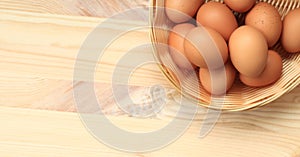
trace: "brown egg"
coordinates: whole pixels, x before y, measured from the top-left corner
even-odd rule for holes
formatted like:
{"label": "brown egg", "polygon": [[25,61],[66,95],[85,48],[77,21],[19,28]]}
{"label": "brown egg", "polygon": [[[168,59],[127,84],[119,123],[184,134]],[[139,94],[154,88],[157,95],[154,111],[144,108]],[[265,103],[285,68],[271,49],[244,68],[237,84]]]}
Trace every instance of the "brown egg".
{"label": "brown egg", "polygon": [[166,13],[169,19],[175,23],[182,23],[187,21],[194,17],[197,12],[199,8],[204,2],[204,0],[165,0]]}
{"label": "brown egg", "polygon": [[268,52],[268,57],[267,64],[264,70],[260,76],[253,78],[242,75],[240,75],[240,80],[245,84],[252,87],[261,87],[269,85],[275,82],[281,77],[283,64],[280,56],[277,52],[270,50]]}
{"label": "brown egg", "polygon": [[300,12],[300,8],[299,8],[291,11],[290,11],[284,19],[283,24],[283,30],[281,40],[281,42],[285,50],[291,53],[293,53],[300,52]]}
{"label": "brown egg", "polygon": [[179,67],[185,69],[190,69],[195,68],[195,65],[192,65],[188,60],[186,57],[184,50],[184,42],[186,34],[196,27],[192,24],[188,23],[182,23],[184,24],[179,24],[174,27],[173,28],[170,32],[168,40],[168,44],[169,44],[170,48],[169,50],[173,60],[176,64]]}
{"label": "brown egg", "polygon": [[267,40],[269,48],[275,45],[279,39],[281,34],[282,28],[282,24],[281,17],[278,11],[275,7],[270,4],[265,2],[261,2],[254,6],[252,10],[247,14],[245,21],[246,25],[249,25],[254,27],[262,32]]}
{"label": "brown egg", "polygon": [[241,3],[241,0],[224,0],[225,4],[227,5],[233,10],[237,12],[242,13],[249,11],[254,5],[256,2],[256,0],[243,0]]}
{"label": "brown egg", "polygon": [[[199,73],[200,81],[205,90],[214,95],[221,95],[226,93],[232,86],[235,80],[236,76],[236,71],[235,69],[229,61],[225,66],[225,67],[211,71],[208,71],[210,70],[204,68],[200,69]],[[213,80],[213,84],[212,82]]]}
{"label": "brown egg", "polygon": [[229,41],[230,56],[233,64],[238,71],[244,75],[250,77],[256,77],[260,75],[264,69],[267,61],[268,51],[268,46],[266,40],[261,32],[254,28],[250,26],[243,26],[238,28],[238,29],[234,31]]}
{"label": "brown egg", "polygon": [[228,57],[228,48],[226,43],[222,36],[219,33],[212,29],[207,27],[197,27],[193,29],[187,34],[186,39],[184,43],[184,47],[185,51],[187,57],[192,63],[201,68],[207,68],[216,69],[223,66],[226,61],[227,61]]}
{"label": "brown egg", "polygon": [[197,21],[203,26],[209,27],[212,28],[221,34],[227,42],[229,38],[232,33],[238,26],[238,24],[235,17],[230,9],[224,4],[219,3],[217,2],[213,2],[211,1],[201,6],[197,14]]}

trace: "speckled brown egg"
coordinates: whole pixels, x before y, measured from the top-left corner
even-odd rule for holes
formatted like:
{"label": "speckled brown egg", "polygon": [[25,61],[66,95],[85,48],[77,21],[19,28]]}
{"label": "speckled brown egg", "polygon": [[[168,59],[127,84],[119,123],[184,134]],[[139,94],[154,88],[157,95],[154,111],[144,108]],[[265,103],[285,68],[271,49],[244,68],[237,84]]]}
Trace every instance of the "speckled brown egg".
{"label": "speckled brown egg", "polygon": [[211,2],[206,3],[201,6],[197,14],[197,21],[200,25],[212,28],[221,34],[227,42],[229,38],[232,33],[238,26],[238,24],[235,17],[230,9],[224,4],[216,2],[211,1]]}
{"label": "speckled brown egg", "polygon": [[233,64],[238,71],[242,74],[249,77],[258,77],[263,71],[267,62],[268,52],[268,46],[265,38],[263,34],[258,30],[250,26],[243,26],[238,28],[238,29],[234,31],[229,41],[230,57]]}
{"label": "speckled brown egg", "polygon": [[212,29],[207,27],[196,27],[187,34],[184,44],[185,53],[187,57],[192,63],[201,68],[208,68],[216,69],[224,65],[228,58],[228,49],[226,41],[223,38],[219,33]]}
{"label": "speckled brown egg", "polygon": [[282,33],[281,42],[285,50],[291,53],[293,53],[300,52],[300,8],[290,11],[284,19],[283,24],[283,31]]}
{"label": "speckled brown egg", "polygon": [[166,13],[169,19],[175,23],[182,23],[187,21],[191,19],[197,12],[199,8],[204,2],[204,0],[165,0]]}
{"label": "speckled brown egg", "polygon": [[242,0],[242,3],[241,0],[224,0],[225,4],[227,5],[233,10],[237,12],[242,13],[249,11],[254,5],[256,2],[256,0]]}
{"label": "speckled brown egg", "polygon": [[173,28],[170,32],[168,40],[170,54],[171,54],[173,60],[178,67],[185,69],[191,69],[197,67],[190,63],[186,57],[184,50],[184,42],[186,34],[196,27],[192,24],[188,23],[182,23],[184,24],[179,24],[173,27]]}
{"label": "speckled brown egg", "polygon": [[224,94],[231,88],[234,83],[236,76],[236,71],[235,69],[229,61],[225,66],[225,67],[211,71],[208,71],[210,70],[204,68],[200,69],[199,73],[200,81],[205,90],[214,95],[220,95]]}
{"label": "speckled brown egg", "polygon": [[247,15],[245,21],[246,25],[249,25],[254,27],[262,32],[267,40],[269,48],[275,45],[279,39],[281,34],[282,28],[282,24],[281,17],[277,9],[272,5],[268,3],[264,2],[259,2],[261,3],[256,4]]}
{"label": "speckled brown egg", "polygon": [[240,75],[240,80],[245,84],[252,87],[261,87],[269,85],[275,82],[281,77],[283,64],[280,56],[277,52],[270,50],[269,49],[267,64],[264,70],[260,76],[253,78],[242,75]]}

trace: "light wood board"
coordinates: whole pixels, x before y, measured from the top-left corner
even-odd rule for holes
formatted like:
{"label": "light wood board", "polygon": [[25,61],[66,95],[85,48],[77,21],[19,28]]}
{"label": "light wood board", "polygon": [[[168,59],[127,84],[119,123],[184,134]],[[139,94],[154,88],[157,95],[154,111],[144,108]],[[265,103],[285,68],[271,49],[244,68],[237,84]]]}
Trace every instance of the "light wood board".
{"label": "light wood board", "polygon": [[0,9],[12,10],[21,11],[41,13],[51,14],[70,15],[88,16],[101,17],[109,17],[119,12],[127,10],[127,9],[139,7],[144,8],[149,4],[149,0],[87,0],[37,0],[39,1],[33,0],[21,0],[23,1],[15,0],[0,0]]}
{"label": "light wood board", "polygon": [[[182,157],[189,156],[211,156],[246,157],[252,156],[261,157],[296,157],[300,155],[300,143],[299,136],[292,135],[287,132],[283,133],[279,133],[280,131],[273,131],[253,126],[258,124],[251,125],[250,115],[244,122],[238,123],[242,115],[238,116],[232,115],[231,121],[235,117],[236,122],[229,122],[230,120],[222,119],[208,136],[202,139],[198,137],[199,129],[201,125],[201,121],[194,121],[192,125],[183,136],[182,136],[175,142],[160,150],[154,152],[142,154],[121,152],[107,147],[99,142],[85,129],[76,113],[67,113],[48,111],[41,111],[26,109],[15,109],[0,107],[0,120],[1,126],[0,135],[0,155],[8,157],[13,156],[32,157],[49,156],[49,157],[72,156],[88,157],[99,156],[143,156],[147,157],[168,156]],[[138,129],[142,128],[146,131],[158,127],[164,127],[166,120],[160,119],[136,119],[123,116],[109,118],[124,128]],[[276,129],[276,123],[280,118],[271,119],[264,124],[274,124],[271,128]],[[299,116],[293,116],[298,119],[295,122],[299,130]],[[251,118],[256,119],[255,114]]]}
{"label": "light wood board", "polygon": [[[19,1],[15,0],[0,0],[0,109],[0,156],[10,157],[61,156],[144,156],[148,157],[157,156],[202,156],[247,157],[251,156],[264,157],[300,157],[300,86],[276,101],[264,107],[251,111],[232,113],[223,113],[213,131],[204,139],[198,139],[199,130],[205,116],[206,110],[201,107],[192,125],[182,137],[177,141],[158,151],[144,154],[131,154],[118,151],[105,146],[96,140],[85,128],[81,122],[77,113],[69,113],[65,111],[76,111],[73,96],[72,76],[74,63],[80,46],[88,34],[94,27],[105,19],[86,16],[108,17],[119,11],[127,9],[131,7],[148,5],[146,0],[107,1],[95,0],[88,1],[78,0],[44,0],[40,1],[28,0]],[[113,66],[119,56],[125,55],[129,48],[141,44],[150,42],[148,30],[139,30],[120,39],[107,50],[103,68],[96,72],[96,95],[101,99],[108,99],[112,96],[110,83]],[[134,130],[154,130],[168,123],[177,111],[178,106],[174,102],[170,101],[162,112],[155,119],[139,119],[128,117],[118,109],[113,101],[108,101],[103,110],[115,123],[122,127]],[[140,89],[155,84],[161,84],[167,89],[171,89],[169,82],[164,78],[156,65],[148,65],[137,71],[130,82],[132,90],[139,94]],[[113,21],[107,31],[112,32],[119,29],[119,21]],[[138,21],[128,21],[122,24],[134,26],[140,24]],[[75,88],[79,88],[86,83],[84,76]],[[86,94],[85,99],[89,100],[90,96]],[[173,91],[174,95],[179,94]],[[91,112],[98,112],[91,109]],[[49,110],[64,111],[59,112]]]}

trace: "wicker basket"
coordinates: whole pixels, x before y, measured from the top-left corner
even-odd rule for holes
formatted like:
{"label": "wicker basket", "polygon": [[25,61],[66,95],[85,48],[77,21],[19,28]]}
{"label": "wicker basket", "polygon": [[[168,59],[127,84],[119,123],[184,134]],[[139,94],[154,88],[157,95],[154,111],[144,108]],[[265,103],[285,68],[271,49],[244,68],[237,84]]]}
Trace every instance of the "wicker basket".
{"label": "wicker basket", "polygon": [[[160,68],[169,81],[174,85],[174,87],[180,91],[182,95],[202,106],[215,109],[219,109],[231,111],[238,111],[250,109],[267,104],[275,100],[284,94],[297,87],[300,81],[300,53],[296,54],[290,54],[284,51],[280,43],[280,42],[272,48],[279,52],[283,59],[283,73],[281,79],[276,82],[276,83],[266,87],[260,88],[251,88],[244,85],[238,80],[229,92],[224,96],[223,101],[224,102],[222,106],[216,106],[210,105],[212,98],[210,94],[205,91],[201,85],[199,85],[198,78],[191,79],[186,83],[180,84],[174,73],[175,70],[177,74],[182,74],[185,72],[177,68],[168,51],[169,50],[158,48],[155,43],[162,43],[167,44],[168,38],[168,30],[173,27],[173,23],[169,21],[162,9],[156,9],[164,6],[164,0],[152,0],[151,4],[153,8],[151,12],[151,18],[152,30],[151,35],[154,48],[154,56],[161,64]],[[268,2],[276,7],[283,18],[292,9],[300,7],[300,0],[259,0],[261,1]],[[167,28],[165,30],[156,28],[158,26]],[[223,0],[213,0],[218,2],[223,3]]]}

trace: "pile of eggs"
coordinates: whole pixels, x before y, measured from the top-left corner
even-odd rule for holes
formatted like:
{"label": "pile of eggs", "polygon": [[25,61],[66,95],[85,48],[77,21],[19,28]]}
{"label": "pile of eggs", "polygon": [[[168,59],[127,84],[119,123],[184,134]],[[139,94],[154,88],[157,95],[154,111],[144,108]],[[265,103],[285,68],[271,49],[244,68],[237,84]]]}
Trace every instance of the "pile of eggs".
{"label": "pile of eggs", "polygon": [[[223,94],[229,90],[233,85],[236,79],[239,78],[241,82],[248,86],[257,88],[266,86],[275,82],[281,77],[283,65],[281,56],[276,51],[272,49],[279,41],[285,50],[290,53],[295,53],[300,52],[300,7],[289,12],[282,21],[281,17],[277,9],[270,4],[263,2],[256,3],[256,0],[224,0],[225,4],[212,1],[204,3],[204,0],[165,0],[166,14],[175,25],[169,34],[168,43],[170,47],[170,52],[173,60],[180,69],[191,70],[199,69],[199,79],[204,89],[212,94],[217,95]],[[218,73],[226,73],[226,78],[221,81],[226,83],[226,89],[217,89],[225,87],[220,86],[213,90],[211,82],[212,78],[211,73],[214,73],[214,77],[218,76]],[[186,57],[189,62],[184,62],[182,58],[178,57],[178,53]],[[237,15],[245,16],[242,21],[237,21]],[[192,23],[194,19],[198,23]]]}

